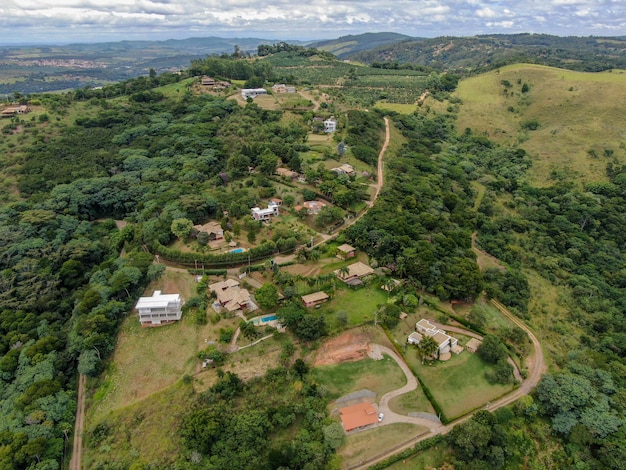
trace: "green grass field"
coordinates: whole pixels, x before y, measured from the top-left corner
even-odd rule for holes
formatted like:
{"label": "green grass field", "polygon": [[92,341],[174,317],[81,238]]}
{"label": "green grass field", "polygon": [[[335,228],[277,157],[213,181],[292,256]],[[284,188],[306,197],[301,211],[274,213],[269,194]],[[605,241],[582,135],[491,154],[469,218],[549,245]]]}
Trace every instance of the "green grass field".
{"label": "green grass field", "polygon": [[418,388],[408,393],[395,397],[390,401],[389,405],[392,411],[396,412],[396,413],[405,415],[411,412],[426,412],[435,414],[435,411],[427,397],[425,395],[422,388],[418,386]]}
{"label": "green grass field", "polygon": [[388,449],[419,435],[427,431],[425,427],[403,423],[397,423],[354,434],[347,436],[346,441],[338,450],[339,455],[343,458],[344,468],[349,468]]}
{"label": "green grass field", "polygon": [[[623,104],[626,99],[626,72],[618,70],[612,72],[592,73],[577,72],[536,65],[521,64],[509,66],[461,81],[456,94],[463,100],[458,117],[458,132],[470,127],[478,134],[486,134],[492,139],[502,143],[513,144],[517,143],[534,157],[530,177],[535,184],[547,185],[551,177],[560,175],[578,177],[581,183],[606,179],[604,172],[607,161],[614,157],[623,163],[626,159],[626,140],[623,135]],[[540,125],[537,130],[523,130],[521,124],[534,120]],[[528,84],[528,93],[521,93],[522,84]],[[504,82],[510,85],[507,89]]]}
{"label": "green grass field", "polygon": [[377,305],[386,303],[387,299],[387,293],[381,289],[369,287],[360,289],[342,288],[337,290],[332,300],[321,307],[321,313],[332,316],[342,311],[347,312],[348,320],[348,327],[356,326],[368,321],[373,321]]}
{"label": "green grass field", "polygon": [[406,377],[395,361],[390,357],[385,355],[382,360],[375,360],[368,358],[353,362],[346,362],[334,365],[320,366],[313,369],[313,374],[316,381],[327,388],[332,397],[336,398],[357,390],[366,389],[376,392],[379,398],[386,393],[406,385]]}
{"label": "green grass field", "polygon": [[426,384],[437,401],[443,409],[446,416],[450,419],[460,416],[476,408],[484,405],[489,401],[497,398],[512,390],[512,385],[491,385],[484,376],[489,367],[476,355],[465,351],[459,355],[452,354],[452,358],[446,362],[435,362],[434,365],[422,364],[413,350],[409,349],[406,355],[409,364]]}

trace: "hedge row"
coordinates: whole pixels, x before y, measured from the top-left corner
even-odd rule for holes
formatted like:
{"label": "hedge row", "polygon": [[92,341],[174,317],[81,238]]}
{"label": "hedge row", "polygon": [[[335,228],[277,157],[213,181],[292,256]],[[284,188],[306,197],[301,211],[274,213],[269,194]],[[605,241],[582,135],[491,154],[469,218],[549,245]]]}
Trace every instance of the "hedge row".
{"label": "hedge row", "polygon": [[382,470],[402,460],[407,459],[444,441],[444,435],[437,435],[427,439],[426,439],[417,443],[412,447],[405,450],[399,453],[395,454],[381,462],[369,468],[372,470]]}
{"label": "hedge row", "polygon": [[[446,424],[450,421],[446,416],[442,408],[436,400],[425,383],[422,380],[418,374],[406,359],[405,352],[396,347],[396,352],[401,355],[407,365],[415,377],[416,377],[426,396],[432,405],[435,411],[439,416],[442,423]],[[391,343],[395,345],[394,340],[387,328],[383,328],[386,334]]]}
{"label": "hedge row", "polygon": [[228,274],[226,269],[188,269],[188,272],[193,275],[209,275],[220,276]]}
{"label": "hedge row", "polygon": [[264,259],[272,255],[276,250],[276,244],[271,241],[267,241],[259,246],[244,252],[234,253],[231,252],[218,255],[192,252],[184,252],[163,246],[162,244],[156,241],[153,246],[154,251],[165,260],[185,265],[195,265],[197,263],[202,263],[206,266],[212,267],[234,266],[249,262]]}

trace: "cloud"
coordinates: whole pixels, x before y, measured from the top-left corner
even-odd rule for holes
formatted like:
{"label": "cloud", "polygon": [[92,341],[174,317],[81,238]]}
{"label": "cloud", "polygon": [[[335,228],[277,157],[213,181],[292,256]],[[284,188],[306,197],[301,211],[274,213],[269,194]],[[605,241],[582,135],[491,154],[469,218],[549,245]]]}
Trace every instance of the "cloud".
{"label": "cloud", "polygon": [[515,2],[499,0],[328,0],[309,2],[286,0],[262,1],[258,0],[1,0],[0,13],[3,19],[3,30],[12,32],[0,40],[6,42],[64,42],[133,39],[161,39],[200,36],[256,37],[291,39],[332,38],[344,35],[372,31],[393,31],[414,36],[467,35],[516,31],[581,36],[619,30],[619,26],[626,23],[626,2],[619,0],[519,0]]}

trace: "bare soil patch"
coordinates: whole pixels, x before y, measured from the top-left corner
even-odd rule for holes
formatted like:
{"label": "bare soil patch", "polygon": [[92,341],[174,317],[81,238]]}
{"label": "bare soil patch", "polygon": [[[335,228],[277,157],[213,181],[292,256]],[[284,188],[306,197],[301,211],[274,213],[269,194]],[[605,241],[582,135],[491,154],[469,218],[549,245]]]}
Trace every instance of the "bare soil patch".
{"label": "bare soil patch", "polygon": [[340,335],[325,342],[318,350],[314,362],[315,366],[334,364],[351,361],[357,361],[365,358],[368,354],[369,348],[368,344],[372,341],[372,336],[360,330],[350,330]]}

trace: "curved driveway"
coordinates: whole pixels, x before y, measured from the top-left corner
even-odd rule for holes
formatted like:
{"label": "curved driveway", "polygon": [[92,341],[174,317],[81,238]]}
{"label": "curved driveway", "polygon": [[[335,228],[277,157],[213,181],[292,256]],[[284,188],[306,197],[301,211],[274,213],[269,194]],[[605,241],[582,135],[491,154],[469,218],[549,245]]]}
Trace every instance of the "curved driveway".
{"label": "curved driveway", "polygon": [[[380,454],[356,466],[352,466],[350,470],[365,469],[393,455],[409,448],[422,441],[439,434],[447,434],[456,426],[470,419],[478,409],[457,419],[445,426],[433,426],[434,423],[429,421],[396,414],[389,410],[388,405],[389,399],[415,389],[417,385],[415,378],[415,386],[408,388],[411,384],[409,377],[413,375],[402,359],[394,352],[387,348],[380,346],[384,352],[396,360],[407,377],[407,385],[383,396],[379,407],[383,413],[390,413],[390,418],[399,419],[395,422],[404,422],[423,425],[428,427],[430,431],[395,447],[387,453]],[[527,333],[534,347],[533,354],[527,358],[529,373],[528,379],[522,381],[519,387],[501,398],[490,403],[489,411],[493,411],[501,407],[509,405],[530,392],[539,382],[542,375],[546,370],[546,366],[540,342],[531,330],[519,319],[509,312],[504,305],[492,298],[493,305],[504,315]],[[408,421],[408,419],[417,419],[422,422]],[[386,424],[390,424],[385,415]],[[383,403],[385,407],[384,411],[382,407]],[[428,425],[423,422],[428,421]]]}
{"label": "curved driveway", "polygon": [[398,414],[392,411],[389,407],[389,401],[393,398],[415,390],[419,385],[417,380],[403,359],[391,349],[378,344],[370,344],[372,351],[387,355],[394,359],[401,368],[407,379],[407,383],[401,388],[388,392],[380,399],[378,407],[379,411],[384,413],[384,420],[378,425],[380,426],[397,423],[409,423],[427,427],[431,433],[436,433],[438,429],[443,428],[443,426],[431,420],[421,418]]}

